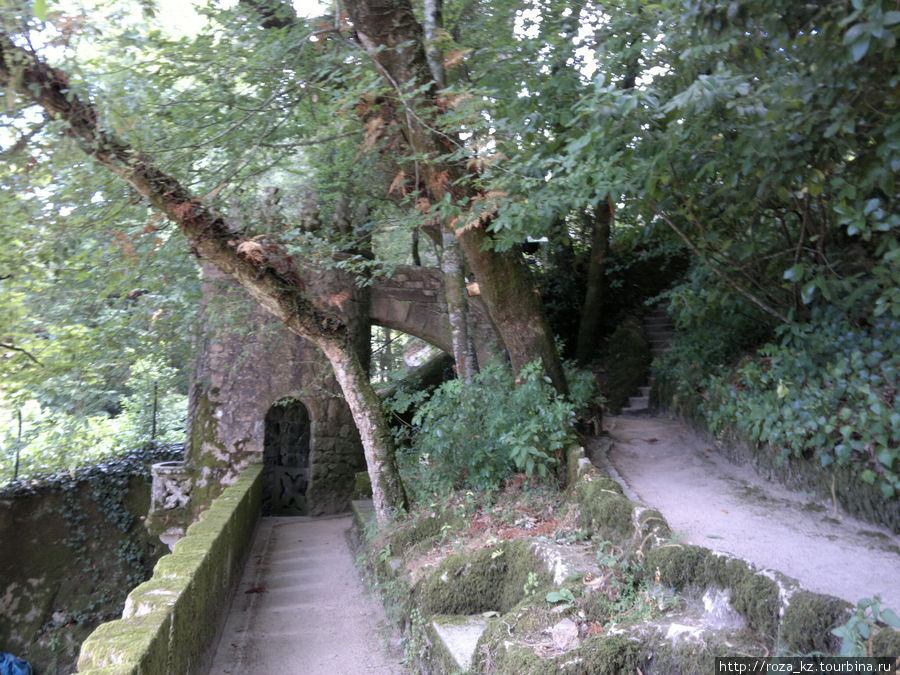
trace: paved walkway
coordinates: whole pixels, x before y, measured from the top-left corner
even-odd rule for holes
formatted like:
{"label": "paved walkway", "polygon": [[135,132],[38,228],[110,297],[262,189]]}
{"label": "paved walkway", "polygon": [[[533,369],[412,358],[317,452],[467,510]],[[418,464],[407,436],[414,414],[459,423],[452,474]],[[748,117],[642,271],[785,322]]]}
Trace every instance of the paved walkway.
{"label": "paved walkway", "polygon": [[385,675],[406,672],[398,661],[385,655],[386,634],[381,606],[363,587],[346,539],[352,518],[344,516],[339,518],[315,519],[300,517],[262,518],[259,528],[210,670],[211,675],[294,675],[344,675],[371,674]]}
{"label": "paved walkway", "polygon": [[629,497],[660,510],[682,541],[729,553],[794,577],[807,589],[840,597],[854,604],[859,599],[879,594],[885,605],[900,612],[900,537],[885,529],[842,514],[834,514],[829,505],[816,504],[808,495],[790,491],[759,476],[750,466],[733,464],[712,450],[708,442],[679,422],[657,417],[609,417],[604,420],[615,444],[607,459],[617,471]]}

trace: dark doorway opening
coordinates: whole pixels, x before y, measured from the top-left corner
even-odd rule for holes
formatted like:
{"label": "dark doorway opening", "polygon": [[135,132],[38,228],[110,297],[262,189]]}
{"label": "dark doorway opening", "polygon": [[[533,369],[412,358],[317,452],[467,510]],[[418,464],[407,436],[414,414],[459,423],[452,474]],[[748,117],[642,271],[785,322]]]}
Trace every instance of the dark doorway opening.
{"label": "dark doorway opening", "polygon": [[310,422],[309,413],[305,405],[294,399],[285,399],[274,404],[269,410],[265,419],[264,456],[264,490],[262,508],[263,515],[284,516],[308,515],[306,495],[309,480]]}

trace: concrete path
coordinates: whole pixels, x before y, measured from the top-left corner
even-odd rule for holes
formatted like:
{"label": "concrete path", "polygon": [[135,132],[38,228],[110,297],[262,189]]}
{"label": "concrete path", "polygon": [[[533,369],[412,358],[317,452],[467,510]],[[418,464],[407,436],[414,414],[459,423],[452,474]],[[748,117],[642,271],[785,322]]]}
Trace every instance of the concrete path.
{"label": "concrete path", "polygon": [[606,461],[612,464],[629,497],[659,510],[683,541],[732,554],[795,578],[808,590],[834,595],[855,604],[857,600],[879,594],[885,605],[900,612],[900,538],[883,528],[831,511],[830,505],[816,504],[808,497],[762,479],[750,466],[733,464],[712,450],[710,444],[680,422],[648,416],[644,417],[611,417],[603,420],[615,443]]}
{"label": "concrete path", "polygon": [[386,633],[382,608],[363,586],[346,539],[351,517],[315,519],[301,517],[262,518],[259,528],[210,670],[211,675],[294,675],[344,675],[371,674],[385,675],[405,672],[398,659],[385,656]]}

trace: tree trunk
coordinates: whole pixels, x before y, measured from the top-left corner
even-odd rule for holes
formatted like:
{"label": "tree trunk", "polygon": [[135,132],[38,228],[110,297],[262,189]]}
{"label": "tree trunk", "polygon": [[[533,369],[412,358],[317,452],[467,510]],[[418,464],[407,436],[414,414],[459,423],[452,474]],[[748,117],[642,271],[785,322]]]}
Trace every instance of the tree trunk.
{"label": "tree trunk", "polygon": [[285,323],[291,331],[315,343],[329,358],[360,432],[371,478],[378,522],[386,523],[395,511],[406,507],[406,499],[394,459],[393,442],[377,396],[352,348],[347,326],[336,311],[347,299],[341,292],[311,301],[305,291],[305,284],[293,260],[275,240],[247,239],[187,191],[178,181],[151,165],[150,161],[116,137],[99,128],[97,112],[91,104],[75,96],[63,74],[12,43],[5,34],[0,33],[0,86],[13,88],[24,97],[43,107],[50,115],[67,123],[69,135],[79,142],[84,152],[128,183],[155,207],[177,224],[192,246],[192,251],[238,281],[262,306]]}
{"label": "tree trunk", "polygon": [[[409,0],[347,0],[346,7],[359,39],[392,89],[408,149],[410,154],[433,159],[420,164],[425,194],[431,203],[439,203],[449,193],[454,203],[471,203],[478,194],[469,178],[471,173],[461,163],[444,160],[443,156],[455,149],[448,137],[435,131],[441,125],[427,123],[436,113],[436,89],[426,55],[423,29],[416,19]],[[565,393],[567,389],[564,373],[536,286],[521,255],[513,251],[499,252],[490,249],[488,236],[481,222],[455,232],[469,265],[476,277],[496,331],[503,341],[515,370],[538,358],[558,391]],[[424,82],[432,86],[421,88]]]}
{"label": "tree trunk", "polygon": [[576,349],[576,359],[583,364],[588,362],[596,350],[602,315],[605,265],[608,252],[613,213],[609,198],[597,205],[592,216],[592,236],[585,297],[581,312]]}
{"label": "tree trunk", "polygon": [[443,57],[441,51],[436,45],[439,31],[443,29],[443,0],[424,0],[424,18],[427,62],[433,78],[439,89],[445,86],[444,76]]}
{"label": "tree trunk", "polygon": [[[441,229],[441,244],[443,251],[441,259],[441,267],[444,277],[445,297],[457,375],[466,383],[470,382],[477,369],[468,328],[468,297],[465,279],[465,267],[459,244],[456,240],[453,229],[443,222]],[[436,45],[439,33],[443,28],[443,0],[424,0],[424,22],[426,58],[431,75],[437,88],[442,89],[445,84],[445,75],[441,50]]]}
{"label": "tree trunk", "polygon": [[383,524],[401,508],[406,508],[407,498],[397,467],[391,430],[382,412],[381,400],[370,383],[368,375],[352,351],[346,349],[341,342],[324,339],[317,343],[330,362],[337,380],[340,385],[357,427],[363,444],[369,475],[371,479],[374,505],[379,524]]}
{"label": "tree trunk", "polygon": [[514,251],[500,252],[482,249],[487,235],[481,228],[473,228],[457,236],[478,280],[480,292],[496,330],[501,335],[514,371],[518,372],[530,362],[540,358],[547,375],[558,392],[565,394],[568,390],[565,376],[546,317],[538,289],[522,256]]}
{"label": "tree trunk", "polygon": [[443,242],[443,253],[441,261],[441,270],[443,274],[446,304],[451,332],[451,339],[454,359],[458,376],[466,383],[470,382],[477,368],[473,351],[470,348],[471,342],[468,327],[468,297],[464,272],[464,265],[459,245],[453,233],[445,230],[442,234]]}

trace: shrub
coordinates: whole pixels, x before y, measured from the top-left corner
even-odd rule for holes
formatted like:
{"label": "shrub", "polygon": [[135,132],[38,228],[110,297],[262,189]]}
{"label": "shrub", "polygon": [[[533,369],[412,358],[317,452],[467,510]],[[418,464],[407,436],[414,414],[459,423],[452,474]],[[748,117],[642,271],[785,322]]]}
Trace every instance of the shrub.
{"label": "shrub", "polygon": [[809,323],[782,329],[780,344],[769,344],[731,373],[711,377],[708,382],[709,401],[702,407],[714,431],[733,423],[755,442],[770,444],[781,456],[815,457],[823,467],[833,464],[853,466],[861,480],[871,485],[878,483],[885,497],[890,498],[900,492],[900,402],[897,396],[898,374],[900,370],[900,321],[883,316],[857,325],[834,312],[821,312]]}
{"label": "shrub", "polygon": [[421,404],[412,419],[411,450],[400,455],[400,463],[412,491],[421,495],[466,487],[482,490],[495,490],[506,477],[519,470],[529,476],[550,477],[560,462],[564,449],[576,438],[574,430],[575,408],[585,403],[593,393],[586,376],[571,377],[574,402],[557,394],[542,372],[539,361],[526,366],[516,378],[506,364],[490,364],[467,384],[460,380],[447,382],[437,389],[428,401]]}

